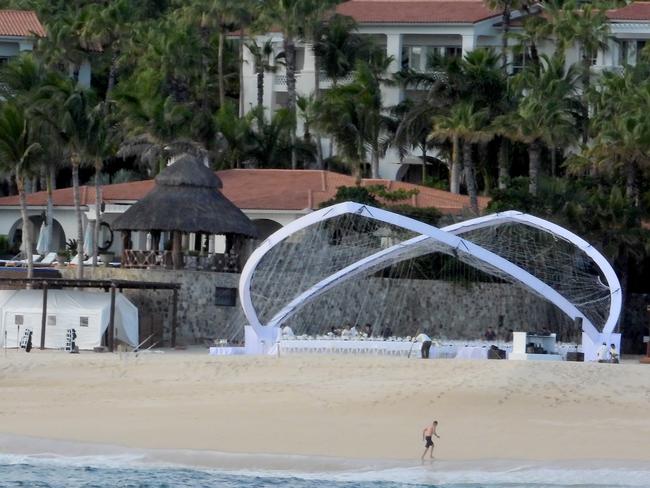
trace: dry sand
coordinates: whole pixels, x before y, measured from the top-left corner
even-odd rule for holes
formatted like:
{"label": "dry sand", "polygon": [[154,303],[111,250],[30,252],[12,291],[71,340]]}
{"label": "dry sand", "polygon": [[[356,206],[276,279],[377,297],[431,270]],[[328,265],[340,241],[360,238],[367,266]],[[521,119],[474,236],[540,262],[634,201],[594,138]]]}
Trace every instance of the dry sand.
{"label": "dry sand", "polygon": [[52,439],[111,444],[137,448],[199,449],[227,452],[289,454],[395,460],[419,458],[422,450],[421,433],[426,424],[437,418],[441,439],[435,443],[437,459],[620,460],[650,461],[650,366],[632,363],[617,365],[591,363],[434,360],[358,356],[210,357],[203,350],[195,352],[168,351],[139,356],[83,352],[77,356],[54,351],[0,352],[0,433]]}

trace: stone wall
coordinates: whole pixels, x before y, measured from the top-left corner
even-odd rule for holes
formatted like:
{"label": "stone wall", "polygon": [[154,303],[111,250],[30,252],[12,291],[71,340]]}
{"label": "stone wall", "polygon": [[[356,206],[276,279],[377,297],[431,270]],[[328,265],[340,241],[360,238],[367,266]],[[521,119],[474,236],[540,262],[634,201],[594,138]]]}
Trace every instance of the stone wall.
{"label": "stone wall", "polygon": [[289,323],[295,330],[316,333],[352,323],[373,325],[375,334],[388,325],[396,335],[412,335],[421,330],[427,330],[437,337],[452,339],[474,339],[482,337],[487,327],[493,327],[497,333],[505,338],[509,329],[530,331],[541,330],[546,327],[568,339],[574,329],[573,322],[552,304],[528,292],[510,284],[488,283],[457,283],[429,280],[399,280],[384,278],[370,278],[360,282],[352,283],[327,293],[289,319]]}
{"label": "stone wall", "polygon": [[[206,340],[235,337],[243,322],[237,296],[235,306],[216,306],[216,287],[237,289],[240,274],[191,271],[100,268],[95,269],[94,276],[91,269],[86,270],[85,278],[160,282],[181,284],[178,300],[178,317],[177,344],[182,345],[202,343]],[[171,334],[172,290],[124,290],[124,294],[138,307],[140,319],[140,335],[143,340],[152,333],[160,345],[169,345]],[[62,270],[63,277],[74,278],[74,270]]]}
{"label": "stone wall", "polygon": [[[436,336],[452,339],[473,339],[481,337],[489,325],[504,337],[509,330],[540,330],[547,327],[568,339],[573,327],[571,322],[551,304],[513,285],[492,283],[464,284],[427,280],[400,280],[385,278],[369,278],[362,281],[347,284],[324,295],[290,319],[288,323],[298,332],[303,331],[311,333],[321,332],[350,323],[364,324],[371,323],[377,333],[388,324],[397,335],[413,335],[417,330],[426,329]],[[215,305],[215,287],[237,288],[240,275],[215,272],[97,268],[93,278],[181,283],[178,306],[177,344],[194,344],[221,338],[242,340],[244,320],[237,295],[235,308]],[[168,345],[171,331],[172,291],[126,290],[124,292],[140,310],[141,338],[153,333],[160,344]],[[64,277],[74,277],[74,270],[62,270]],[[90,278],[93,272],[89,269],[85,275]]]}

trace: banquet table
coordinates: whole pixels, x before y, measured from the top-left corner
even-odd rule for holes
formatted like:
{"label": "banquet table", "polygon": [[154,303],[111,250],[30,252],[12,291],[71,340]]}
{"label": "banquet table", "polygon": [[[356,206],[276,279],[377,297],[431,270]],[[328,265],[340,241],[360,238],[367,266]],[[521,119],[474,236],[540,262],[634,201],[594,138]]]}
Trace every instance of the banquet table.
{"label": "banquet table", "polygon": [[245,354],[245,347],[238,347],[226,346],[224,347],[218,346],[216,347],[209,347],[209,355],[214,356],[220,356],[241,355]]}
{"label": "banquet table", "polygon": [[456,359],[488,359],[488,348],[480,346],[466,346],[464,347],[459,347],[457,350]]}
{"label": "banquet table", "polygon": [[[350,354],[368,354],[379,355],[410,356],[416,358],[420,357],[421,343],[415,343],[405,340],[351,340],[329,339],[285,339],[280,341],[280,352],[286,354],[323,353]],[[430,357],[435,358],[454,357],[456,350],[455,346],[431,346]]]}

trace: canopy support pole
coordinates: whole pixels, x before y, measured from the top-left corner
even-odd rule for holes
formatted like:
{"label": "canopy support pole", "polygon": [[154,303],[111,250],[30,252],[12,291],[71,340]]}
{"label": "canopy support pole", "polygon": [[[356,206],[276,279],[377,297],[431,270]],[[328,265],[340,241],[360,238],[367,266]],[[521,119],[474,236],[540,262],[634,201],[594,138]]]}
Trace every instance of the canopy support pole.
{"label": "canopy support pole", "polygon": [[110,352],[114,352],[114,348],[115,338],[114,329],[115,307],[115,301],[116,287],[114,283],[111,286],[111,291],[110,310],[108,332],[108,336],[109,348]]}
{"label": "canopy support pole", "polygon": [[43,295],[42,318],[41,327],[40,346],[40,350],[45,350],[45,336],[46,332],[47,312],[48,285],[46,281],[43,284]]}
{"label": "canopy support pole", "polygon": [[173,290],[172,311],[172,317],[171,340],[171,347],[174,348],[176,347],[176,341],[177,319],[177,312],[178,290],[176,289]]}

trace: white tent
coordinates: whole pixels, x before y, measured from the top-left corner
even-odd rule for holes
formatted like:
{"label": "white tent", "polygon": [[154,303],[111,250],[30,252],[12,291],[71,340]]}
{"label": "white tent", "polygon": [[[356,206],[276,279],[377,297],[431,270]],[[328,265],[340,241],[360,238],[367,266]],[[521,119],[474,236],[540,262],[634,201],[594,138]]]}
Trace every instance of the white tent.
{"label": "white tent", "polygon": [[[66,333],[68,329],[75,329],[77,335],[76,344],[81,349],[90,349],[101,345],[102,337],[109,324],[110,308],[110,293],[63,290],[49,290],[47,300],[47,318],[45,338],[45,348],[65,348],[66,342]],[[42,318],[43,290],[1,290],[0,295],[0,347],[7,347],[17,347],[26,328],[33,332],[32,339],[33,347],[38,348],[40,344]],[[115,309],[115,333],[117,340],[136,346],[139,341],[138,309],[123,295],[116,292]]]}

